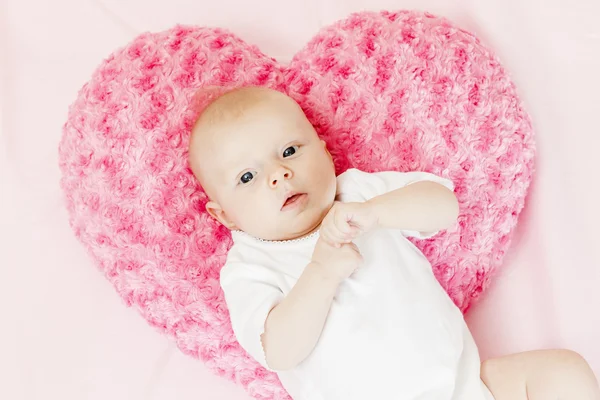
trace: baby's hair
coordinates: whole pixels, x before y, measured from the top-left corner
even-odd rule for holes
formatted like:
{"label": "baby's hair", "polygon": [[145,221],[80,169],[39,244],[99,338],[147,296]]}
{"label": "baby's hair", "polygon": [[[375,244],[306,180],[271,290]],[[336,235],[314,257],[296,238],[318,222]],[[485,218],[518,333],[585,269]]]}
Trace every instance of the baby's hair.
{"label": "baby's hair", "polygon": [[195,128],[201,125],[209,127],[222,121],[227,121],[234,120],[242,116],[245,112],[266,100],[278,96],[286,96],[282,93],[265,87],[249,86],[237,88],[211,86],[201,89],[196,93],[194,101],[199,111],[195,124]]}

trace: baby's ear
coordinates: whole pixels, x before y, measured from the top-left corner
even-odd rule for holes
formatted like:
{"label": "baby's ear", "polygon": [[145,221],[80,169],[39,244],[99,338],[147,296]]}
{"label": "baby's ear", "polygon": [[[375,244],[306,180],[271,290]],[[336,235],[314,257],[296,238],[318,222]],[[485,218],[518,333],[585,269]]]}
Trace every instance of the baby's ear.
{"label": "baby's ear", "polygon": [[236,230],[238,229],[234,222],[231,220],[219,204],[213,201],[209,201],[206,205],[206,209],[209,214],[227,228],[231,230]]}
{"label": "baby's ear", "polygon": [[333,158],[330,152],[327,147],[326,142],[323,140],[321,140],[321,143],[325,149],[325,150],[327,153],[331,161],[333,162]]}

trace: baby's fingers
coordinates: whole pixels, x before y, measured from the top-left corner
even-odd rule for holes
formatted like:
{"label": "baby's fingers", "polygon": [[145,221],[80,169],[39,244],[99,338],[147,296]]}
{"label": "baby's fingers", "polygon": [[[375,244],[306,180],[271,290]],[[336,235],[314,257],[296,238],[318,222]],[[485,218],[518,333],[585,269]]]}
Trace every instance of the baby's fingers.
{"label": "baby's fingers", "polygon": [[346,234],[346,237],[349,237],[351,241],[352,240],[358,236],[361,232],[360,228],[353,226],[351,226],[348,234]]}
{"label": "baby's fingers", "polygon": [[349,218],[346,214],[342,212],[339,212],[335,214],[333,221],[334,224],[339,233],[343,235],[347,235],[351,233],[352,227],[349,222]]}
{"label": "baby's fingers", "polygon": [[337,234],[341,241],[345,243],[349,243],[358,236],[361,232],[359,228],[354,226],[347,223],[345,223],[341,226],[336,226]]}
{"label": "baby's fingers", "polygon": [[359,234],[359,229],[355,227],[347,225],[340,226],[335,226],[333,229],[335,238],[341,243],[349,243]]}
{"label": "baby's fingers", "polygon": [[339,248],[345,241],[344,237],[335,228],[330,225],[326,227],[322,228],[320,235],[329,245]]}

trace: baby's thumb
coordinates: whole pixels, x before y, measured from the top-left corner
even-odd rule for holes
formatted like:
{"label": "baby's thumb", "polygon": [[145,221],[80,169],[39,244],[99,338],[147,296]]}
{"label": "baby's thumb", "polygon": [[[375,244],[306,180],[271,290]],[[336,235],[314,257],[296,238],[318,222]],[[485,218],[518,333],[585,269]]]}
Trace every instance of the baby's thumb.
{"label": "baby's thumb", "polygon": [[360,251],[358,247],[354,242],[351,242],[346,245],[350,246],[358,255],[360,255]]}

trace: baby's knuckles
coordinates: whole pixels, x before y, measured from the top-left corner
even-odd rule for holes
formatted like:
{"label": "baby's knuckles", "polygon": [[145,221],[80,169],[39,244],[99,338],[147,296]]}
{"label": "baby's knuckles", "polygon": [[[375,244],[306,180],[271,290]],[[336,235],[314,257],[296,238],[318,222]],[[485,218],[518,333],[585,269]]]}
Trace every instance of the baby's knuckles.
{"label": "baby's knuckles", "polygon": [[364,234],[378,225],[378,217],[375,206],[372,202],[351,202],[349,203],[335,203],[334,208],[336,215],[335,219],[338,225],[338,228],[342,229],[345,221],[349,221],[353,225],[359,228]]}
{"label": "baby's knuckles", "polygon": [[342,244],[339,248],[329,245],[323,238],[318,239],[312,259],[312,263],[316,265],[325,278],[332,278],[342,280],[350,276],[360,265],[362,261],[362,257],[356,246],[352,243],[346,244]]}

